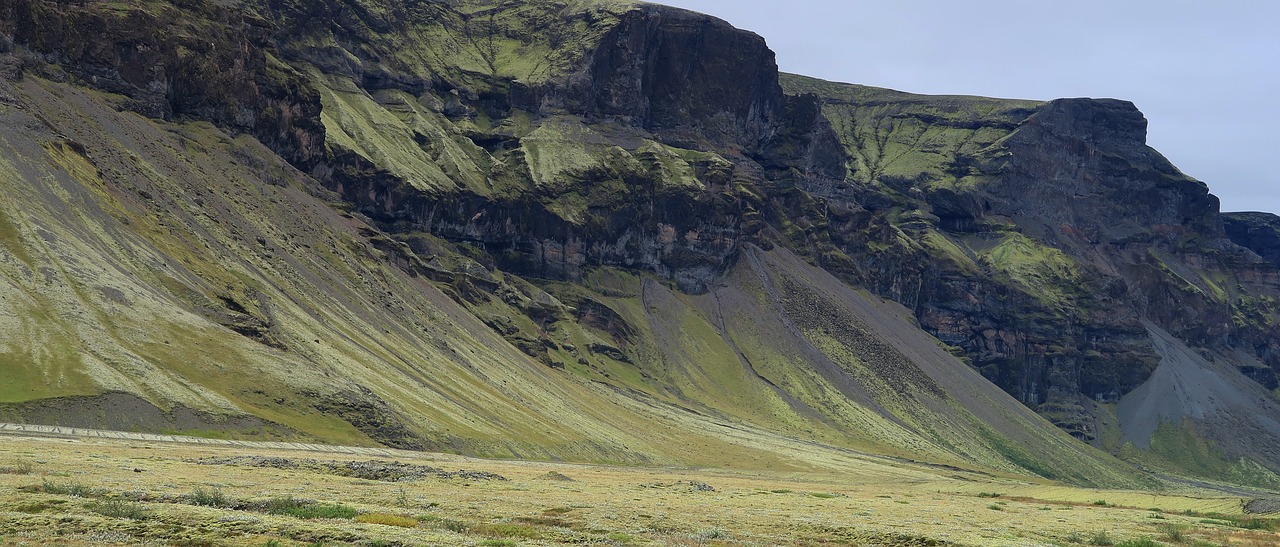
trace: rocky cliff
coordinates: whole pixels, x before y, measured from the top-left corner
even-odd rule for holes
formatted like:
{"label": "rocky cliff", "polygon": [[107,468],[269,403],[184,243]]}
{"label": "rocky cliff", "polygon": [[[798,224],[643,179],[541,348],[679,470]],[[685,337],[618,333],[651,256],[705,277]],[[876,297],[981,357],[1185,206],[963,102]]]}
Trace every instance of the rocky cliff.
{"label": "rocky cliff", "polygon": [[[779,74],[764,40],[713,18],[668,7],[629,2],[145,1],[119,3],[12,0],[0,5],[4,49],[5,181],[37,208],[4,203],[8,319],[9,415],[96,422],[74,402],[129,395],[159,421],[205,421],[224,429],[493,454],[623,461],[704,461],[711,453],[681,443],[721,446],[730,463],[775,462],[795,438],[834,450],[849,448],[1098,484],[1146,480],[1107,452],[1147,465],[1235,481],[1276,482],[1275,442],[1278,274],[1273,226],[1255,217],[1224,216],[1205,185],[1184,175],[1145,143],[1146,120],[1129,102],[1085,99],[1040,102],[916,95]],[[1194,397],[1153,410],[1150,403],[1190,368],[1220,378],[1217,407]],[[1190,463],[1174,438],[1209,455]],[[747,437],[724,436],[716,423],[730,423]]]}

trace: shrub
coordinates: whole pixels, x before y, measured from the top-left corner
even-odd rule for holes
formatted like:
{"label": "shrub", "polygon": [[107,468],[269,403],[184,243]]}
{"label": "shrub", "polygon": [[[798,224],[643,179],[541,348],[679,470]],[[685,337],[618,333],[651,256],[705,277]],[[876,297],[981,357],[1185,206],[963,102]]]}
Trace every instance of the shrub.
{"label": "shrub", "polygon": [[998,504],[991,504],[987,506],[987,508],[993,510],[1000,511],[1004,510],[1004,507]]}
{"label": "shrub", "polygon": [[289,515],[297,518],[310,519],[330,518],[337,519],[353,519],[360,513],[353,508],[340,504],[320,504],[307,500],[300,500],[290,497],[269,499],[263,506],[263,511],[272,514]]}
{"label": "shrub", "polygon": [[216,487],[209,489],[198,487],[187,497],[192,505],[211,507],[230,507],[234,504],[220,489]]}
{"label": "shrub", "polygon": [[1160,543],[1154,541],[1148,538],[1140,538],[1124,541],[1117,544],[1116,547],[1163,547]]}
{"label": "shrub", "polygon": [[482,547],[516,547],[517,544],[513,541],[509,540],[504,540],[491,539],[481,542],[480,545]]}
{"label": "shrub", "polygon": [[1110,546],[1114,545],[1114,542],[1105,531],[1098,531],[1090,538],[1088,544],[1096,546]]}
{"label": "shrub", "polygon": [[75,497],[90,497],[96,494],[96,490],[82,483],[73,481],[62,484],[55,483],[45,479],[39,489],[45,493],[59,495],[67,495]]}
{"label": "shrub", "polygon": [[416,527],[420,522],[416,519],[405,516],[381,513],[372,513],[358,516],[354,519],[358,522],[410,528]]}
{"label": "shrub", "polygon": [[1095,500],[1092,504],[1096,506],[1108,506],[1110,505],[1106,500],[1098,499],[1100,500]]}
{"label": "shrub", "polygon": [[1161,530],[1164,534],[1167,540],[1178,543],[1185,541],[1185,537],[1182,526],[1175,524],[1166,524],[1161,526]]}
{"label": "shrub", "polygon": [[995,493],[981,492],[977,494],[977,497],[984,498],[997,498],[1002,496],[1002,493]]}
{"label": "shrub", "polygon": [[139,503],[115,498],[95,502],[87,505],[86,508],[101,515],[114,518],[124,518],[134,520],[144,520],[147,516],[146,508]]}
{"label": "shrub", "polygon": [[725,539],[729,537],[729,532],[717,527],[701,530],[697,533],[697,537],[702,540],[715,539]]}
{"label": "shrub", "polygon": [[319,519],[323,518],[336,519],[351,519],[358,516],[359,512],[353,508],[340,504],[314,504],[310,505],[303,505],[287,512],[290,515],[298,518],[309,519]]}
{"label": "shrub", "polygon": [[8,465],[4,466],[0,466],[0,474],[4,474],[27,475],[33,473],[34,469],[34,465],[30,461],[22,460],[17,460]]}
{"label": "shrub", "polygon": [[467,523],[451,519],[438,517],[434,515],[426,515],[418,517],[420,521],[427,522],[437,528],[442,529],[461,534],[467,532],[470,527]]}

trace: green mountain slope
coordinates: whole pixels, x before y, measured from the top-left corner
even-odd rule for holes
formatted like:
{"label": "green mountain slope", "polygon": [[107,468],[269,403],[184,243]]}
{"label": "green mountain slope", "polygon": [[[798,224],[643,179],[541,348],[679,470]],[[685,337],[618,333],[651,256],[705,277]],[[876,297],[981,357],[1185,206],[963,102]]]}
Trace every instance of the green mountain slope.
{"label": "green mountain slope", "polygon": [[0,88],[0,238],[2,419],[230,436],[311,439],[511,457],[807,469],[893,464],[881,456],[1098,485],[1149,485],[1146,476],[1108,452],[1151,466],[1235,481],[1274,478],[1273,430],[1251,443],[1222,442],[1251,423],[1207,420],[1188,402],[1156,413],[1214,458],[1196,463],[1160,448],[1145,401],[1158,396],[1171,356],[1154,345],[1158,333],[1220,357],[1221,396],[1249,395],[1222,415],[1256,411],[1273,421],[1276,266],[1226,239],[1212,195],[1145,146],[1142,114],[1118,101],[1067,100],[1044,103],[963,97],[926,97],[779,74],[763,40],[712,18],[672,8],[625,2],[59,2],[18,0],[0,8],[4,48]]}

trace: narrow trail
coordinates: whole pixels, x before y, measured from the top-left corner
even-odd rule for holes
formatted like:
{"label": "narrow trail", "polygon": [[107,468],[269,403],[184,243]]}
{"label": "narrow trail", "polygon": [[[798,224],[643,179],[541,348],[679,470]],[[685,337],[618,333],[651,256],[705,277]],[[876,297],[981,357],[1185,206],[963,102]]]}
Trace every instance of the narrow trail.
{"label": "narrow trail", "polygon": [[223,447],[238,447],[254,449],[302,451],[348,454],[362,456],[393,457],[421,457],[426,453],[394,449],[290,442],[233,440],[214,439],[177,435],[154,434],[46,425],[0,423],[0,435],[13,435],[47,437],[95,438],[106,439],[205,445]]}

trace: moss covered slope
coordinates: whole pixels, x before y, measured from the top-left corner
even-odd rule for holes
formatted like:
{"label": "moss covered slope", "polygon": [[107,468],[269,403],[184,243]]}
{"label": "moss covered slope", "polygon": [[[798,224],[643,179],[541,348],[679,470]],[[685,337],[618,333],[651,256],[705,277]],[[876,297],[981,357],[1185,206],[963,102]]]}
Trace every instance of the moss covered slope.
{"label": "moss covered slope", "polygon": [[[642,3],[590,1],[485,2],[315,1],[66,3],[20,0],[4,8],[0,28],[16,45],[4,55],[3,179],[13,197],[0,203],[0,246],[5,250],[2,364],[14,379],[0,394],[7,417],[120,424],[99,410],[104,401],[129,400],[144,416],[127,427],[306,438],[517,457],[790,468],[848,468],[876,455],[1100,485],[1147,484],[1147,478],[1097,447],[1139,459],[1120,441],[1136,422],[1114,403],[1160,375],[1149,324],[1233,362],[1225,371],[1274,382],[1276,268],[1224,240],[1212,196],[1145,145],[1145,119],[1126,102],[1080,100],[1041,102],[924,96],[781,75],[762,39],[704,15]],[[1277,465],[1249,445],[1233,445],[1224,457]]]}

